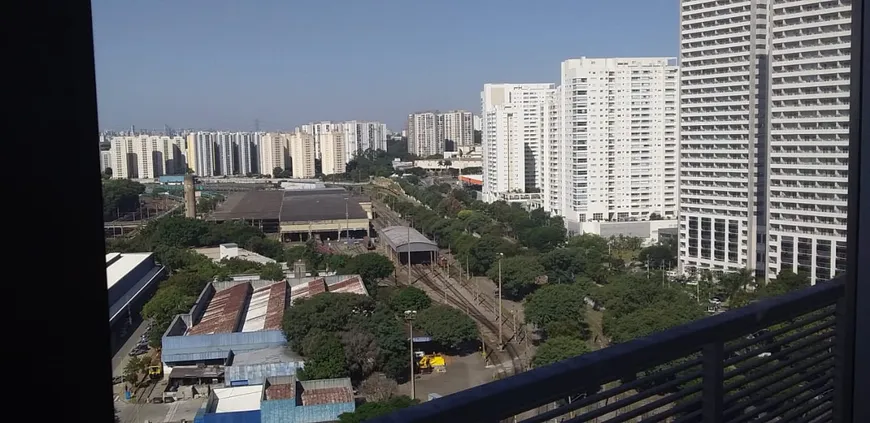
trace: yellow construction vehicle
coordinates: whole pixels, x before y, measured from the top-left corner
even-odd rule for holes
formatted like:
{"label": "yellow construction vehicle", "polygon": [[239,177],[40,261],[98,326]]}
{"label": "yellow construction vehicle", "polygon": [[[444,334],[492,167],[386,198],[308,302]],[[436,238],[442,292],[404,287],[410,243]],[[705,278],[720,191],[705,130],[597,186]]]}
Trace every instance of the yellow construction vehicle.
{"label": "yellow construction vehicle", "polygon": [[418,366],[421,372],[430,372],[434,370],[438,372],[442,372],[446,370],[446,364],[445,359],[442,354],[438,353],[433,354],[427,354],[422,356],[418,362]]}

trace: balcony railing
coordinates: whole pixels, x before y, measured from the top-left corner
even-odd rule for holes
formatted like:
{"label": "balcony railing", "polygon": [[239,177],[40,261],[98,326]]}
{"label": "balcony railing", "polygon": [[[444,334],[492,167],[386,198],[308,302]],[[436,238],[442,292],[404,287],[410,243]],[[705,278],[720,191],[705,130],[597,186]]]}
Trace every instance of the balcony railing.
{"label": "balcony railing", "polygon": [[840,395],[842,360],[846,339],[843,320],[845,306],[843,280],[835,280],[707,318],[628,342],[616,345],[420,404],[371,421],[376,422],[542,422],[606,422],[644,421],[657,422],[729,422],[762,421],[805,422],[835,421],[846,400]]}

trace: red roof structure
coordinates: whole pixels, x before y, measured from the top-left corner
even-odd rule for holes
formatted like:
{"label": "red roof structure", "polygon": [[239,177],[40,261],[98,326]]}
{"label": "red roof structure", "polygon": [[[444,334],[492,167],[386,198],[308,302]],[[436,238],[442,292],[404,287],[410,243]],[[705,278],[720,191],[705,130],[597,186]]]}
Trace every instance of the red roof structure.
{"label": "red roof structure", "polygon": [[188,335],[199,335],[219,333],[230,333],[235,331],[239,325],[243,307],[247,299],[251,292],[251,284],[245,283],[217,292],[208,305],[202,317],[199,322],[189,329]]}
{"label": "red roof structure", "polygon": [[302,405],[304,406],[311,405],[354,402],[353,394],[352,390],[346,387],[330,387],[328,388],[323,388],[303,390],[301,395]]}
{"label": "red roof structure", "polygon": [[279,283],[276,283],[270,286],[270,291],[264,328],[266,330],[276,330],[281,329],[286,304],[287,292],[287,284],[283,282]]}

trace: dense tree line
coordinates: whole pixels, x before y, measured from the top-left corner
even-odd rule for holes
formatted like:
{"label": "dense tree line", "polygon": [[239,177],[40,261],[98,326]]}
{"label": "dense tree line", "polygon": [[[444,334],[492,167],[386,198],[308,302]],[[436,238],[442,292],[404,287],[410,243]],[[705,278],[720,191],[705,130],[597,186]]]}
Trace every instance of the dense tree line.
{"label": "dense tree line", "polygon": [[125,213],[134,212],[139,210],[140,202],[140,195],[145,192],[145,186],[137,182],[126,179],[104,179],[102,183],[103,209],[103,216],[105,220],[112,220],[116,219]]}

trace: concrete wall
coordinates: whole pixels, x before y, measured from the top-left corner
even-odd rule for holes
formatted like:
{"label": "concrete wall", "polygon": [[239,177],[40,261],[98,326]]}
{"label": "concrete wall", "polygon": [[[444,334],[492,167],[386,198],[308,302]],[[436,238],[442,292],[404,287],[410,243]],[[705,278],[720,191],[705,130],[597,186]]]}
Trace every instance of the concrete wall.
{"label": "concrete wall", "polygon": [[643,238],[647,244],[658,242],[658,230],[665,228],[675,228],[679,226],[677,220],[657,220],[655,221],[623,222],[586,222],[580,223],[580,229],[582,233],[592,233],[607,238],[620,235]]}

